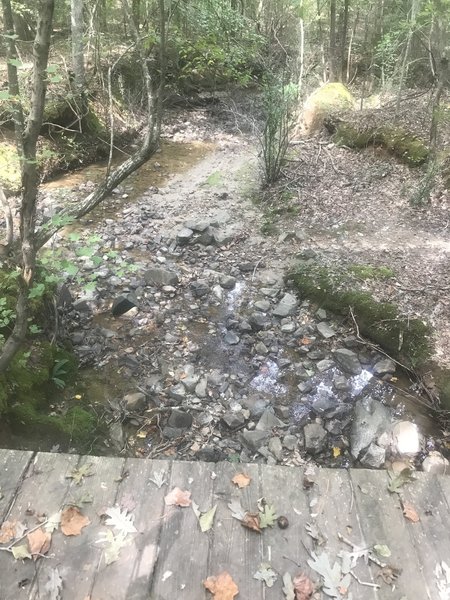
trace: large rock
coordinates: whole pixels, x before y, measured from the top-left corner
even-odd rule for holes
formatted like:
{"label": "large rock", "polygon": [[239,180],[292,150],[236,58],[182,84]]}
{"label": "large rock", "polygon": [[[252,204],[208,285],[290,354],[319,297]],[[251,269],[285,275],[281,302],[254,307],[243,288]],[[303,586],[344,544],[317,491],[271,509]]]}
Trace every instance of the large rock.
{"label": "large rock", "polygon": [[353,375],[358,375],[361,373],[362,369],[360,362],[356,353],[351,350],[345,348],[341,348],[333,351],[333,356],[337,364],[346,372]]}
{"label": "large rock", "polygon": [[177,429],[186,429],[192,426],[193,418],[191,414],[181,411],[177,409],[173,409],[169,417],[167,425],[170,427]]}
{"label": "large rock", "polygon": [[330,116],[344,109],[351,109],[354,105],[354,98],[347,88],[341,83],[332,82],[324,85],[313,92],[307,99],[304,105],[300,127],[303,132],[308,135],[316,131],[322,127],[325,118]]}
{"label": "large rock", "polygon": [[286,293],[282,298],[278,304],[273,311],[273,315],[280,317],[286,317],[295,314],[298,305],[298,301],[296,297],[290,293]]}
{"label": "large rock", "polygon": [[419,453],[421,449],[421,445],[422,438],[419,432],[417,425],[408,421],[402,421],[395,424],[392,431],[392,453],[401,456],[413,457]]}
{"label": "large rock", "polygon": [[310,453],[315,454],[319,453],[325,449],[327,441],[327,432],[320,424],[314,423],[309,423],[304,428],[305,450]]}
{"label": "large rock", "polygon": [[175,272],[163,269],[155,268],[151,268],[146,271],[143,275],[146,283],[155,285],[160,286],[173,286],[179,284],[179,277]]}
{"label": "large rock", "polygon": [[358,458],[361,452],[369,446],[372,442],[376,442],[379,436],[391,428],[391,414],[388,408],[369,396],[366,396],[355,403],[354,413],[350,436],[351,453],[354,458]]}
{"label": "large rock", "polygon": [[362,466],[376,468],[380,468],[384,465],[386,452],[384,448],[381,447],[374,443],[371,443],[361,458],[360,462]]}
{"label": "large rock", "polygon": [[243,431],[241,434],[240,439],[243,444],[252,451],[256,452],[263,446],[266,441],[270,436],[270,433],[267,431],[256,430],[252,431]]}
{"label": "large rock", "polygon": [[373,373],[378,376],[382,376],[388,374],[392,374],[395,372],[396,368],[395,362],[388,358],[379,360],[374,366],[373,369]]}

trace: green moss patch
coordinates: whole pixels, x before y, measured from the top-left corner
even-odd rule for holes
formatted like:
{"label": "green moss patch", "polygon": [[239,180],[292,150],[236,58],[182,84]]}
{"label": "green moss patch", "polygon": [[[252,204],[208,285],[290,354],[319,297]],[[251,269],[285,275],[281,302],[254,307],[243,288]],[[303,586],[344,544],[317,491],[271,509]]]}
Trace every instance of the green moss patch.
{"label": "green moss patch", "polygon": [[394,271],[388,267],[382,266],[379,267],[367,264],[356,264],[349,267],[349,271],[353,274],[359,279],[364,280],[380,280],[392,278],[394,275]]}
{"label": "green moss patch", "polygon": [[341,83],[328,83],[315,90],[307,99],[304,105],[302,119],[305,130],[310,133],[321,127],[325,118],[330,116],[337,112],[352,109],[355,103],[353,96],[347,88]]}
{"label": "green moss patch", "polygon": [[344,145],[356,149],[366,148],[371,145],[378,145],[384,147],[395,156],[410,166],[414,167],[419,166],[426,162],[429,156],[429,150],[425,142],[416,136],[401,128],[389,125],[372,128],[364,126],[356,126],[347,122],[343,122],[339,120],[327,119],[325,123],[327,127],[333,134],[333,141],[340,145]]}
{"label": "green moss patch", "polygon": [[403,316],[395,305],[391,303],[376,301],[371,294],[357,289],[351,277],[345,272],[333,272],[324,267],[313,264],[307,264],[301,263],[289,277],[302,296],[308,297],[321,306],[337,314],[348,315],[351,308],[361,333],[378,344],[390,355],[412,368],[416,368],[424,365],[431,355],[432,351],[430,327],[419,319],[410,319]]}

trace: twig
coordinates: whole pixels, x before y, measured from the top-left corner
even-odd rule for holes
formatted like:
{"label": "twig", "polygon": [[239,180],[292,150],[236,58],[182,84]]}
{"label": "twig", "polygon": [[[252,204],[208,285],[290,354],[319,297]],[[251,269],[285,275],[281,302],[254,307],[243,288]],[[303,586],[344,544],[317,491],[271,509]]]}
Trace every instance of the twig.
{"label": "twig", "polygon": [[0,550],[12,552],[12,548],[18,543],[24,539],[28,535],[48,523],[49,519],[46,519],[41,523],[37,525],[31,529],[26,531],[27,532],[22,535],[23,536],[13,541],[9,546],[5,547],[1,547]]}
{"label": "twig", "polygon": [[261,257],[257,262],[255,265],[252,275],[251,280],[253,282],[257,269],[259,265],[263,259],[263,257]]}
{"label": "twig", "polygon": [[360,550],[369,550],[367,555],[369,560],[381,568],[385,568],[388,564],[382,562],[374,556],[372,552],[367,548],[359,549],[357,545],[355,544],[338,532],[337,536],[339,540],[348,545],[354,552]]}
{"label": "twig", "polygon": [[289,557],[284,555],[282,555],[282,558],[287,560],[291,562],[296,565],[296,566],[300,568],[301,566],[302,565],[296,562],[296,561]]}
{"label": "twig", "polygon": [[374,588],[376,589],[380,589],[381,586],[379,584],[375,584],[370,582],[365,582],[359,579],[356,574],[352,571],[350,571],[350,573],[360,585],[361,585]]}

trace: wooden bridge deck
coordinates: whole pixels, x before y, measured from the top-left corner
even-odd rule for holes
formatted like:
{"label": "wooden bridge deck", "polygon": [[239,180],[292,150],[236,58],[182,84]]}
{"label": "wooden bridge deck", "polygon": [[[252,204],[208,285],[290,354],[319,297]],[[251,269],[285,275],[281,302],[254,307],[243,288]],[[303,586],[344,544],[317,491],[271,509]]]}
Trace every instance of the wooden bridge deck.
{"label": "wooden bridge deck", "polygon": [[[336,561],[342,566],[339,552],[352,549],[338,538],[338,533],[363,549],[387,545],[392,555],[387,559],[372,553],[374,560],[390,565],[383,569],[370,559],[367,563],[361,557],[353,568],[349,590],[339,589],[344,599],[440,600],[450,597],[450,570],[446,573],[446,565],[450,565],[450,478],[417,473],[416,480],[400,488],[400,494],[387,492],[389,477],[385,471],[319,469],[310,488],[305,490],[303,469],[222,463],[214,464],[134,459],[84,457],[69,455],[0,450],[0,523],[18,521],[31,530],[48,529],[50,516],[68,506],[76,506],[90,521],[78,535],[64,535],[56,523],[49,550],[43,546],[35,560],[15,560],[11,550],[27,544],[26,531],[15,529],[20,538],[14,545],[9,539],[7,523],[0,531],[3,541],[0,557],[0,600],[38,599],[65,600],[200,600],[214,597],[201,583],[208,577],[227,571],[240,589],[236,598],[246,600],[295,598],[284,594],[282,578],[285,573],[295,576],[303,572],[316,583],[324,579],[307,564],[312,552],[325,553],[332,564]],[[245,528],[231,514],[228,503],[237,497],[245,509],[255,512],[261,496],[288,520],[288,528],[269,527],[258,533]],[[192,499],[203,512],[218,504],[212,528],[203,534],[192,507],[166,506],[164,498],[175,487],[190,491]],[[115,505],[134,517],[135,533],[124,534],[105,523],[104,512]],[[279,577],[271,588],[253,577],[263,563],[269,563]],[[252,478],[250,484],[241,489],[232,483],[233,476],[242,471]],[[69,475],[87,463],[91,463],[90,476],[82,477],[79,484]],[[106,565],[114,540],[118,559]],[[403,515],[408,502],[411,506],[409,517],[421,519],[414,523]],[[162,471],[165,482],[160,488],[153,482]],[[321,544],[315,543],[306,529],[308,523]],[[323,590],[311,598],[329,598]],[[217,597],[231,600],[233,595]]]}

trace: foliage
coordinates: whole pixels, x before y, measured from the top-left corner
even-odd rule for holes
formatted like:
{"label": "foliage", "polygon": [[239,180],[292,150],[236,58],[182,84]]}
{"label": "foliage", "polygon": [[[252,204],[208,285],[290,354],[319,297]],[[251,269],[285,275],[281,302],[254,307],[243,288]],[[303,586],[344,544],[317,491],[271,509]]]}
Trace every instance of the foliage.
{"label": "foliage", "polygon": [[264,123],[260,138],[260,142],[262,149],[262,163],[263,177],[265,185],[271,185],[279,179],[284,164],[294,126],[294,116],[297,103],[297,86],[291,83],[287,84],[281,82],[273,81],[265,83],[264,90]]}

